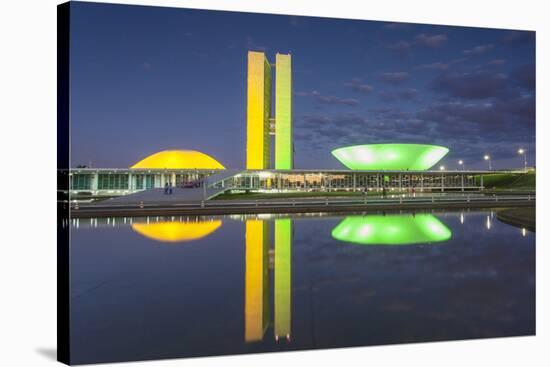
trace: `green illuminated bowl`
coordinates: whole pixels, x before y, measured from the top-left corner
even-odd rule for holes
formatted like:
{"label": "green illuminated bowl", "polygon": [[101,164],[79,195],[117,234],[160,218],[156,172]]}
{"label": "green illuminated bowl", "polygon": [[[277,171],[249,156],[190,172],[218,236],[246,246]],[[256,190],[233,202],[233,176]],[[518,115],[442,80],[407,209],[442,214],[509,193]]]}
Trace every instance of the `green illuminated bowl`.
{"label": "green illuminated bowl", "polygon": [[368,245],[404,245],[441,242],[450,239],[452,234],[451,230],[436,217],[430,214],[419,214],[413,215],[410,214],[406,215],[382,215],[350,216],[346,218],[332,230],[332,237],[338,240],[357,244]]}
{"label": "green illuminated bowl", "polygon": [[438,162],[449,152],[448,148],[434,145],[416,144],[371,144],[367,145],[360,145],[345,147],[333,150],[332,153],[336,158],[348,168],[354,170],[428,170]]}

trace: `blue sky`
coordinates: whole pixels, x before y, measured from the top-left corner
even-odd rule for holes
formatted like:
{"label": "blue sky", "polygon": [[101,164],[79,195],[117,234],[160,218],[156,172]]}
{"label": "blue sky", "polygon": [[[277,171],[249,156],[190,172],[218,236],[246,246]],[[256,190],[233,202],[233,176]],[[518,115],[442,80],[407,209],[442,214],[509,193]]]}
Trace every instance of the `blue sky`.
{"label": "blue sky", "polygon": [[245,167],[246,115],[246,59],[248,50],[263,50],[272,61],[276,52],[293,54],[293,66],[295,167],[300,168],[344,168],[329,152],[345,145],[377,143],[427,143],[447,146],[451,151],[441,163],[454,170],[459,159],[464,160],[466,168],[487,168],[482,155],[489,153],[493,159],[493,169],[523,166],[516,150],[521,147],[527,149],[529,165],[535,161],[535,32],[274,15],[73,2],[71,12],[71,132],[72,166],[91,163],[95,167],[127,167],[148,155],[164,149],[194,149],[212,155],[228,168]]}

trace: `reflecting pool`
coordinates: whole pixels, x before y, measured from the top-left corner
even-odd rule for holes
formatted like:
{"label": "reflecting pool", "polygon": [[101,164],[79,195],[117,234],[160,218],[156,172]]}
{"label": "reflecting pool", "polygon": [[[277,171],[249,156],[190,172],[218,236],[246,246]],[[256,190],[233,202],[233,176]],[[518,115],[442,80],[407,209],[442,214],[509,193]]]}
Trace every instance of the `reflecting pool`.
{"label": "reflecting pool", "polygon": [[279,215],[251,215],[195,217],[97,218],[71,220],[71,341],[75,362],[101,362],[368,345],[524,335],[535,333],[535,233],[497,221],[495,212],[489,209],[480,211],[374,213],[339,216],[331,214]]}

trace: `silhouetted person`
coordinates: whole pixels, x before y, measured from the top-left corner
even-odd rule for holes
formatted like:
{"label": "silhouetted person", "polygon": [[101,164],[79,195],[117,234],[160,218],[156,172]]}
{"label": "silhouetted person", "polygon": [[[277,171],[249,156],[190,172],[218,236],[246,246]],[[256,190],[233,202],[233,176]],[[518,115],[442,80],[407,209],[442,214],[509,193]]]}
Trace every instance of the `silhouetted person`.
{"label": "silhouetted person", "polygon": [[386,196],[386,186],[383,186],[382,195],[385,199]]}
{"label": "silhouetted person", "polygon": [[166,182],[165,185],[164,189],[164,193],[165,195],[168,194],[168,182]]}
{"label": "silhouetted person", "polygon": [[169,195],[172,195],[173,188],[172,185],[171,180],[168,184],[168,191]]}

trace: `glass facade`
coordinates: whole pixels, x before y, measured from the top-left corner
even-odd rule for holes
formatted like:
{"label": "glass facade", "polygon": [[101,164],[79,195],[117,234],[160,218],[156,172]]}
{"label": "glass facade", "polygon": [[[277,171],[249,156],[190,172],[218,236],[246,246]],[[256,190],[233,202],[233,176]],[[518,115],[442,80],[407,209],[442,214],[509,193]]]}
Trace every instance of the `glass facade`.
{"label": "glass facade", "polygon": [[90,174],[73,174],[71,175],[70,176],[70,189],[73,190],[89,190],[91,189],[91,185],[92,175]]}
{"label": "glass facade", "polygon": [[433,173],[417,173],[413,174],[395,173],[355,172],[301,172],[297,171],[280,173],[271,171],[266,173],[247,172],[228,179],[224,186],[239,190],[272,190],[295,191],[340,191],[344,190],[367,191],[387,189],[394,190],[410,190],[415,189],[416,191],[450,189],[479,189],[479,183],[476,184],[474,175],[448,172],[443,174]]}
{"label": "glass facade", "polygon": [[128,178],[129,178],[128,174],[98,174],[98,190],[129,190],[128,182]]}
{"label": "glass facade", "polygon": [[[225,188],[234,190],[261,191],[377,191],[384,189],[392,191],[411,191],[414,187],[415,192],[429,191],[466,190],[478,190],[482,187],[480,180],[475,181],[478,174],[458,171],[450,172],[431,171],[427,172],[408,172],[332,171],[267,170],[263,171],[246,171],[237,175],[228,177],[215,183],[210,182],[209,186],[215,188]],[[93,194],[98,196],[120,194],[112,191],[121,190],[130,192],[154,188],[162,188],[166,182],[171,182],[180,188],[185,183],[200,180],[216,173],[216,171],[182,170],[143,171],[125,170],[114,171],[97,169],[80,172],[72,172],[70,176],[70,189],[74,191],[90,190]]]}
{"label": "glass facade", "polygon": [[155,187],[155,176],[151,174],[138,174],[140,175],[135,175],[135,188],[139,190],[142,189],[149,189]]}

